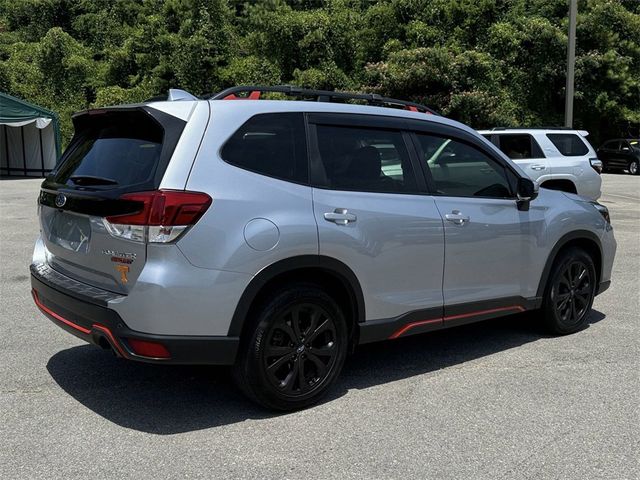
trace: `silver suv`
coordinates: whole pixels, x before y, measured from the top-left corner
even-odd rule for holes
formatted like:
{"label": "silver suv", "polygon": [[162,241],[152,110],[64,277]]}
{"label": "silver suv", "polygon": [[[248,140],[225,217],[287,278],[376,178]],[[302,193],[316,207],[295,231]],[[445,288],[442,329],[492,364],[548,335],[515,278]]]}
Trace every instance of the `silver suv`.
{"label": "silver suv", "polygon": [[[233,364],[234,377],[247,396],[270,408],[286,410],[305,407],[317,401],[337,378],[348,352],[359,344],[402,337],[531,310],[556,334],[569,334],[585,327],[594,296],[608,288],[616,245],[606,207],[574,194],[540,189],[495,146],[467,126],[432,113],[420,105],[376,96],[301,90],[285,87],[237,87],[203,101],[173,90],[168,100],[86,111],[73,116],[75,135],[56,170],[43,182],[38,204],[41,228],[31,266],[33,298],[42,312],[64,329],[125,359],[162,364]],[[310,101],[259,100],[260,95],[272,91]]]}
{"label": "silver suv", "polygon": [[540,128],[518,129],[495,128],[478,132],[493,143],[518,165],[530,178],[537,181],[540,187],[575,193],[596,201],[601,195],[601,174],[603,166],[592,146],[587,140],[588,132],[583,130],[574,130],[562,128]]}

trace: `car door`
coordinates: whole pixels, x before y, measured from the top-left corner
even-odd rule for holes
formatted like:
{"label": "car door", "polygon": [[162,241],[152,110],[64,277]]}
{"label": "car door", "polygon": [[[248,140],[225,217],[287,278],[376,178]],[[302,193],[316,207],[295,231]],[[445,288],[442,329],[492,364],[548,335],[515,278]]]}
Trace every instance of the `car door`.
{"label": "car door", "polygon": [[620,150],[619,155],[620,161],[620,168],[628,169],[630,164],[632,160],[636,160],[635,154],[630,144],[627,140],[621,140],[620,145]]}
{"label": "car door", "polygon": [[515,162],[530,178],[541,184],[552,177],[552,165],[549,159],[545,155],[533,136],[527,133],[502,133],[500,134],[494,134],[495,142],[499,149]]}
{"label": "car door", "polygon": [[606,142],[598,149],[597,154],[598,158],[603,162],[603,168],[615,167],[615,160],[614,156],[615,152],[619,149],[619,141],[615,140]]}
{"label": "car door", "polygon": [[354,272],[362,287],[367,320],[394,318],[410,312],[421,311],[426,317],[436,319],[429,324],[435,328],[442,321],[442,280],[444,256],[444,236],[443,223],[433,198],[425,194],[424,178],[417,174],[410,155],[412,146],[408,135],[401,131],[403,122],[399,119],[358,115],[324,114],[308,114],[311,177],[313,186],[313,206],[318,229],[320,254],[340,260]]}
{"label": "car door", "polygon": [[537,280],[530,273],[529,263],[544,224],[543,212],[533,209],[527,212],[518,210],[514,193],[518,177],[508,165],[480,143],[458,138],[445,130],[414,132],[414,138],[428,183],[433,192],[436,204],[444,220],[445,236],[445,263],[443,286],[445,321],[465,322],[479,314],[513,313],[521,310],[526,303],[526,299],[535,295]]}

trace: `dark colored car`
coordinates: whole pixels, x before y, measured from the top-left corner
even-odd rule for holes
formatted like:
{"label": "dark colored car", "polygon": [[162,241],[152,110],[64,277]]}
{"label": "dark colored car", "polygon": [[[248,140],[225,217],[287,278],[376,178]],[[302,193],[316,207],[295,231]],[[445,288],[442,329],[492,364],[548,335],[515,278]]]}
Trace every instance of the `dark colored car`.
{"label": "dark colored car", "polygon": [[627,170],[630,174],[635,175],[640,174],[640,139],[614,139],[605,142],[597,151],[597,156],[603,163],[603,171],[620,170]]}

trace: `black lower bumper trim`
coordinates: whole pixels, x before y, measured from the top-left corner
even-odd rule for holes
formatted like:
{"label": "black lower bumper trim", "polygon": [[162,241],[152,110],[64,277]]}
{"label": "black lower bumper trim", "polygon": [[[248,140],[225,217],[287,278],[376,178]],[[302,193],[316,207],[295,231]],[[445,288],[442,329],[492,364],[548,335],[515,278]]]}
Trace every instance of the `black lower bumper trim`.
{"label": "black lower bumper trim", "polygon": [[[239,341],[238,337],[214,336],[189,336],[157,335],[138,332],[130,329],[115,311],[77,298],[54,288],[32,275],[31,282],[35,300],[42,313],[63,329],[88,342],[102,347],[110,346],[117,355],[127,359],[149,363],[230,365],[235,362]],[[153,358],[137,355],[127,342],[127,338],[162,344],[170,352],[170,358]]]}

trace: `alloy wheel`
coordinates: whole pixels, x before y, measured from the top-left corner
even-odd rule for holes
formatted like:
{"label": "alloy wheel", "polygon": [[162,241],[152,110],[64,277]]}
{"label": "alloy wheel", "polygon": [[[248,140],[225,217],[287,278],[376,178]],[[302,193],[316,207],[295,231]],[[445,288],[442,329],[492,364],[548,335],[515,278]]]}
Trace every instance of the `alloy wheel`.
{"label": "alloy wheel", "polygon": [[593,282],[587,265],[581,261],[573,261],[567,265],[558,277],[552,291],[552,300],[558,319],[567,327],[574,326],[580,323],[590,307],[594,289]]}
{"label": "alloy wheel", "polygon": [[290,396],[299,396],[304,395],[318,388],[329,375],[334,367],[338,353],[335,319],[322,307],[309,303],[292,305],[277,317],[267,335],[263,353],[263,365],[269,381],[282,394]]}

